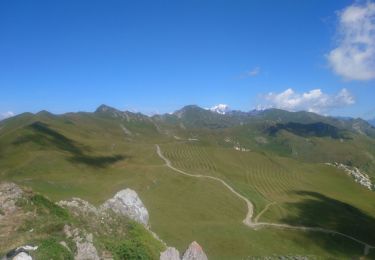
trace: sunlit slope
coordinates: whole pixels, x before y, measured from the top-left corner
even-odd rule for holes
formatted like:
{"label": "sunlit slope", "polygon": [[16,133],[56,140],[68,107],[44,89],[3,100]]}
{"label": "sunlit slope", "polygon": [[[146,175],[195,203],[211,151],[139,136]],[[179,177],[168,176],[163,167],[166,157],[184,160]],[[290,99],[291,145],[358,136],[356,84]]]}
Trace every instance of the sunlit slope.
{"label": "sunlit slope", "polygon": [[254,152],[243,152],[227,149],[203,146],[193,142],[182,142],[163,145],[165,154],[172,162],[177,167],[193,174],[203,174],[220,177],[254,202],[257,214],[269,203],[269,209],[261,215],[260,221],[295,224],[296,225],[318,226],[335,230],[358,237],[370,243],[375,243],[375,227],[374,219],[375,213],[375,205],[369,202],[375,200],[375,193],[354,182],[352,178],[347,176],[344,172],[323,164],[302,163],[292,159],[274,156],[272,157]]}
{"label": "sunlit slope", "polygon": [[[246,205],[219,183],[212,180],[196,179],[180,175],[166,167],[155,151],[155,144],[159,144],[165,156],[169,158],[174,166],[192,174],[201,174],[219,177],[254,203],[256,214],[263,212],[258,221],[326,227],[350,234],[374,245],[374,219],[375,215],[374,194],[356,183],[343,172],[322,163],[326,158],[322,150],[328,150],[341,161],[354,146],[359,151],[349,154],[354,165],[361,163],[371,169],[372,137],[350,133],[353,139],[343,140],[327,137],[309,136],[314,148],[303,149],[302,139],[308,139],[284,129],[273,135],[261,130],[259,122],[216,129],[185,127],[177,118],[175,122],[159,120],[142,115],[128,112],[124,114],[104,106],[93,113],[71,113],[58,116],[45,112],[23,115],[0,122],[0,180],[10,180],[29,186],[55,200],[65,199],[71,197],[80,197],[96,204],[103,202],[119,190],[128,187],[137,190],[149,211],[152,229],[171,246],[176,246],[181,252],[193,240],[198,240],[211,259],[243,259],[249,256],[286,255],[313,255],[325,257],[342,258],[349,255],[354,257],[363,255],[363,246],[342,237],[325,234],[268,228],[253,230],[241,223],[246,214]],[[250,151],[241,152],[234,149],[237,144]],[[297,156],[290,151],[297,148],[301,144]],[[313,157],[323,153],[320,161]]]}
{"label": "sunlit slope", "polygon": [[153,117],[163,129],[168,129],[170,136],[174,136],[176,140],[199,139],[201,143],[230,148],[239,147],[257,152],[287,157],[306,162],[338,162],[359,167],[370,175],[375,175],[375,128],[362,119],[343,119],[323,116],[307,112],[288,112],[283,110],[273,109],[262,111],[243,112],[235,111],[222,115],[194,106],[186,106],[173,114]]}

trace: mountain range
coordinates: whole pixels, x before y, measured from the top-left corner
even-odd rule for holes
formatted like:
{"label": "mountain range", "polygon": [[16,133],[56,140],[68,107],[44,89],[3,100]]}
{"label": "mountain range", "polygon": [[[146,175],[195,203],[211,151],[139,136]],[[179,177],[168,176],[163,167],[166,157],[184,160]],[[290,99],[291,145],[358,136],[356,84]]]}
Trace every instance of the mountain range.
{"label": "mountain range", "polygon": [[[170,114],[152,115],[124,111],[102,104],[93,112],[74,112],[57,115],[44,111],[36,113],[23,113],[0,122],[0,180],[30,188],[53,202],[78,197],[97,207],[121,190],[129,188],[137,192],[148,211],[150,228],[161,240],[183,252],[192,241],[197,241],[204,249],[209,259],[243,259],[247,257],[258,259],[276,259],[288,257],[292,259],[338,259],[353,258],[374,259],[375,229],[374,184],[375,172],[375,128],[363,119],[329,117],[304,111],[290,112],[278,109],[256,110],[247,112],[231,110],[225,106],[207,109],[194,105],[186,106]],[[15,231],[10,231],[5,224],[0,229],[0,233],[8,232],[9,243],[0,246],[0,254],[18,246],[15,242],[36,243],[49,234],[45,224],[42,231],[39,226],[20,219],[23,224]],[[77,218],[64,218],[53,229],[54,239],[59,238],[63,224],[78,225]],[[118,247],[112,247],[101,240],[101,235],[94,232],[94,243],[109,246],[100,250],[116,255]],[[158,244],[149,255],[157,255],[162,248]],[[127,250],[135,250],[137,244],[126,242]],[[33,239],[27,232],[35,230]],[[25,224],[29,229],[21,229]]]}

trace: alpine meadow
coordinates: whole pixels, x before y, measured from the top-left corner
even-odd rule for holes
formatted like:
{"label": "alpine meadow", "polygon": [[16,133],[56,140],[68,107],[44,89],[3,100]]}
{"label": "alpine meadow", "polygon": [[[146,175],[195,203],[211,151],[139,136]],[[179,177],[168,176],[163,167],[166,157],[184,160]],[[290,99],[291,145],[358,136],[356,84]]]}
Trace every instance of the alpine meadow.
{"label": "alpine meadow", "polygon": [[208,260],[238,260],[375,259],[375,84],[375,3],[371,1],[186,1],[31,1],[0,1],[0,258],[6,260],[111,260]]}

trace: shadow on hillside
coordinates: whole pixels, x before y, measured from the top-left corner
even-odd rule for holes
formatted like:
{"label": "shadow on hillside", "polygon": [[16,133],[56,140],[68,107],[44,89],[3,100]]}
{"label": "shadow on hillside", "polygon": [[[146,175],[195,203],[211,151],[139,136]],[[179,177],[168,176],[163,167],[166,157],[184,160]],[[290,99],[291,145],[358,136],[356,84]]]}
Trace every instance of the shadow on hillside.
{"label": "shadow on hillside", "polygon": [[100,167],[106,167],[118,161],[120,161],[126,158],[125,156],[116,154],[118,155],[108,156],[96,156],[82,155],[74,156],[69,159],[72,162],[76,162],[86,164],[91,166]]}
{"label": "shadow on hillside", "polygon": [[275,125],[268,127],[267,132],[271,135],[276,135],[280,130],[285,130],[299,136],[306,137],[330,137],[334,139],[351,139],[346,133],[346,132],[341,130],[334,126],[324,123],[320,122],[308,124],[304,124],[291,122],[285,124],[279,123]]}
{"label": "shadow on hillside", "polygon": [[[295,193],[305,198],[301,202],[291,203],[287,206],[294,209],[293,211],[297,213],[296,215],[284,218],[282,222],[294,225],[299,225],[317,227],[317,226],[337,231],[351,236],[372,245],[375,245],[375,219],[359,209],[348,204],[328,197],[317,192],[303,191],[296,191]],[[322,233],[316,232],[309,232],[307,236],[317,244],[325,248],[329,251],[344,252],[350,255],[358,254],[358,246],[359,244],[353,241],[352,246],[348,246],[350,240],[346,239],[338,235],[330,235],[322,236]]]}
{"label": "shadow on hillside", "polygon": [[55,130],[51,129],[47,124],[40,122],[35,122],[27,127],[34,131],[32,134],[26,135],[19,138],[12,143],[16,145],[20,145],[29,142],[33,142],[43,147],[53,147],[66,152],[70,152],[71,156],[68,160],[72,162],[76,162],[85,164],[94,167],[99,167],[103,168],[108,166],[118,161],[129,158],[123,155],[99,156],[94,156],[86,154],[91,151],[90,149],[81,145],[73,140],[71,140]]}

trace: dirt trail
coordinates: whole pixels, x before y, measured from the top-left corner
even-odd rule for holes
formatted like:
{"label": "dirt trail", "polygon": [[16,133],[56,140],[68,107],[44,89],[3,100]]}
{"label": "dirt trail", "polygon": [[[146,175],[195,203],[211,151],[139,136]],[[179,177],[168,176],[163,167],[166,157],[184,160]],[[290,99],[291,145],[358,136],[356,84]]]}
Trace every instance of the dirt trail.
{"label": "dirt trail", "polygon": [[246,202],[248,210],[247,214],[244,220],[242,221],[247,225],[251,225],[252,223],[253,209],[253,204],[247,198],[240,194],[224,181],[219,178],[211,176],[195,174],[190,174],[174,167],[171,163],[169,159],[168,159],[163,155],[159,146],[160,145],[156,145],[157,153],[158,154],[160,158],[164,160],[166,164],[166,166],[179,173],[187,176],[201,178],[212,179],[220,182],[238,197]]}
{"label": "dirt trail", "polygon": [[275,204],[276,204],[276,202],[272,202],[268,204],[267,204],[263,210],[255,217],[254,222],[257,223],[259,219],[269,208],[271,206]]}
{"label": "dirt trail", "polygon": [[339,235],[354,241],[364,246],[364,255],[367,255],[371,249],[375,248],[375,246],[367,244],[367,243],[349,235],[336,231],[328,229],[318,227],[296,226],[285,224],[275,223],[257,222],[260,217],[273,203],[268,204],[254,219],[254,223],[252,220],[254,212],[254,207],[251,201],[236,191],[228,184],[223,180],[217,177],[210,176],[206,175],[196,174],[191,174],[179,169],[174,167],[169,159],[163,155],[159,145],[156,144],[156,151],[158,155],[165,163],[165,165],[174,171],[187,176],[199,178],[211,179],[220,182],[234,194],[242,200],[246,202],[248,210],[245,218],[243,221],[244,224],[251,228],[255,229],[259,228],[270,227],[284,229],[289,229],[305,231],[320,232],[322,233]]}

